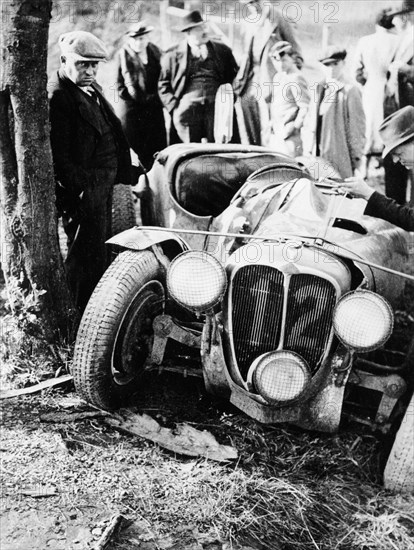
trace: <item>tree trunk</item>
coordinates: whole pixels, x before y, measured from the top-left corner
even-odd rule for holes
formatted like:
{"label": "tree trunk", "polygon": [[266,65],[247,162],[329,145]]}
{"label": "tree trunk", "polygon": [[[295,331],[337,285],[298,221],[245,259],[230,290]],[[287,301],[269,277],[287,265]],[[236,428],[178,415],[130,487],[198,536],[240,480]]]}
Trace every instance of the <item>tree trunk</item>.
{"label": "tree trunk", "polygon": [[55,206],[55,188],[49,132],[46,67],[48,34],[51,5],[50,0],[9,0],[2,6],[2,17],[0,85],[0,153],[1,261],[12,311],[28,316],[37,324],[41,334],[50,343],[56,340],[57,334],[64,337],[70,333],[75,314],[66,280],[57,237],[57,218]]}

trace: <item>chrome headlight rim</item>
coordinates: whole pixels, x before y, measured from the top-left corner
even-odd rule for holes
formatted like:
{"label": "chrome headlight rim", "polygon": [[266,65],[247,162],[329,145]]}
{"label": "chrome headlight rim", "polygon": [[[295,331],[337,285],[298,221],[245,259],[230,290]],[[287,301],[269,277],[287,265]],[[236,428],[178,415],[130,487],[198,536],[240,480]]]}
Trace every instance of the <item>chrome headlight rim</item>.
{"label": "chrome headlight rim", "polygon": [[[167,289],[170,296],[180,305],[189,310],[198,314],[210,311],[221,302],[227,289],[227,275],[224,267],[215,256],[205,251],[188,250],[181,253],[172,260],[168,268],[166,280]],[[186,263],[188,269],[193,261],[198,269],[199,280],[196,275],[194,276],[174,279],[177,275],[178,268],[183,269],[183,264]],[[209,293],[208,276],[207,270],[211,268],[210,275],[215,275],[217,279],[215,283],[213,292]],[[202,291],[205,295],[203,300],[197,298]],[[201,266],[207,268],[204,274]],[[185,280],[185,289],[182,285]],[[205,275],[206,281],[201,277]],[[193,291],[194,295],[190,296]]]}
{"label": "chrome headlight rim", "polygon": [[[367,353],[375,350],[383,346],[392,334],[394,323],[394,315],[393,310],[388,300],[379,294],[370,290],[364,289],[357,289],[346,293],[339,299],[333,311],[332,322],[334,332],[339,341],[348,349],[354,352],[361,353]],[[375,343],[364,345],[357,345],[348,341],[344,336],[344,328],[340,326],[341,324],[338,318],[342,307],[351,300],[361,298],[366,298],[372,303],[379,304],[384,314],[384,320],[387,322],[386,316],[388,319],[388,324],[385,328],[381,337]]]}
{"label": "chrome headlight rim", "polygon": [[[301,355],[294,351],[281,349],[283,350],[275,350],[262,354],[254,360],[250,368],[249,377],[254,390],[270,405],[274,406],[283,407],[292,405],[304,399],[308,394],[310,390],[312,381],[312,375],[311,370],[307,362]],[[304,380],[302,385],[302,389],[292,397],[287,399],[275,398],[270,395],[260,387],[259,378],[272,361],[281,356],[295,361],[297,366],[299,366],[304,376]]]}

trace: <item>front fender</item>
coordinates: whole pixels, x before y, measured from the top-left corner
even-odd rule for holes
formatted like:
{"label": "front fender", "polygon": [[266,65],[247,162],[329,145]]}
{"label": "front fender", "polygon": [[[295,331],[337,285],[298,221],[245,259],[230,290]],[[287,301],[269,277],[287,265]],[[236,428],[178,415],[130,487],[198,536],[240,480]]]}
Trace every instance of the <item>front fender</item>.
{"label": "front fender", "polygon": [[160,228],[154,229],[146,227],[135,227],[118,234],[106,241],[106,243],[118,246],[124,249],[140,251],[147,249],[154,245],[171,241],[180,247],[181,251],[185,251],[190,249],[187,243],[179,236],[165,229]]}

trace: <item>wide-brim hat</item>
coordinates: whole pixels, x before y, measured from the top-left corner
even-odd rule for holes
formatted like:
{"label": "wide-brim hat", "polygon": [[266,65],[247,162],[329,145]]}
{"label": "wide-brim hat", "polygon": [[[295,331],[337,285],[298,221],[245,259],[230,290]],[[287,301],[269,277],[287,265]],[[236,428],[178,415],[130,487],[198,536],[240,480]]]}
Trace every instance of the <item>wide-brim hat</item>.
{"label": "wide-brim hat", "polygon": [[154,27],[147,25],[145,21],[141,21],[130,27],[127,32],[127,35],[135,38],[149,33],[153,31]]}
{"label": "wide-brim hat", "polygon": [[347,51],[343,48],[336,45],[328,46],[323,55],[319,60],[323,64],[328,64],[337,61],[345,59],[347,55]]}
{"label": "wide-brim hat", "polygon": [[184,32],[198,26],[204,25],[205,23],[204,19],[203,19],[201,14],[199,10],[195,10],[188,13],[183,19],[182,24],[178,28],[179,31]]}
{"label": "wide-brim hat", "polygon": [[61,51],[61,55],[65,56],[69,56],[77,60],[88,61],[106,61],[108,56],[108,52],[103,42],[90,32],[82,31],[72,31],[63,34],[59,37],[58,41]]}
{"label": "wide-brim hat", "polygon": [[394,16],[406,13],[414,12],[414,0],[403,0],[403,1],[400,8],[394,11],[391,11],[390,16]]}
{"label": "wide-brim hat", "polygon": [[392,114],[384,120],[379,129],[380,136],[385,146],[382,155],[383,158],[391,152],[395,148],[407,141],[414,138],[414,106],[407,106]]}

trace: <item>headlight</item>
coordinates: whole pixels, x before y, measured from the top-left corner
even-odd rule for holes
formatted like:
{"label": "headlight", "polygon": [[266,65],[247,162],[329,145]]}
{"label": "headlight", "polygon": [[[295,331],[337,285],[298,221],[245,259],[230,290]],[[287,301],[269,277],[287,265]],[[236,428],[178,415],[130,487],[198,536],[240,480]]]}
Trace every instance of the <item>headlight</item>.
{"label": "headlight", "polygon": [[333,322],[334,330],[337,336],[342,343],[353,350],[363,352],[371,351],[383,345],[392,333],[393,327],[393,313],[390,305],[385,299],[372,291],[364,290],[358,290],[346,294],[339,300],[336,306],[333,317]]}
{"label": "headlight", "polygon": [[167,275],[167,287],[170,294],[178,303],[191,310],[199,312],[209,310],[221,301],[227,286],[227,278],[224,268],[217,259],[210,254],[205,252],[195,251],[187,251],[176,257],[170,264]]}
{"label": "headlight", "polygon": [[300,398],[306,389],[311,377],[309,368],[305,360],[296,353],[288,351],[273,351],[262,355],[254,361],[251,368],[253,371],[253,383],[256,390],[265,400],[272,404],[277,404],[281,405],[290,403]]}

